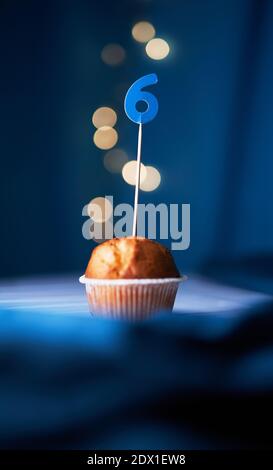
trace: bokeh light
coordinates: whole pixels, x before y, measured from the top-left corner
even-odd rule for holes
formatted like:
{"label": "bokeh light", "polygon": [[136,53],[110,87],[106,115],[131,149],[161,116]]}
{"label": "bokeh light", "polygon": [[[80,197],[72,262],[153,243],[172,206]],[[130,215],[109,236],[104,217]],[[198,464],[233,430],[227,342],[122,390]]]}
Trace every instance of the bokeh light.
{"label": "bokeh light", "polygon": [[118,140],[118,134],[116,130],[111,127],[107,126],[103,126],[96,130],[94,134],[93,139],[94,142],[97,147],[103,150],[107,150],[110,149],[115,146]]}
{"label": "bokeh light", "polygon": [[[127,183],[131,185],[135,185],[136,183],[137,162],[136,160],[131,160],[124,165],[122,169],[122,176],[126,183]],[[145,166],[141,163],[140,174],[140,183],[145,180],[146,174],[146,170]]]}
{"label": "bokeh light", "polygon": [[149,41],[146,46],[146,52],[149,57],[154,60],[162,60],[162,59],[166,58],[170,51],[170,48],[168,44],[164,39],[158,38],[154,38]]}
{"label": "bokeh light", "polygon": [[115,126],[117,119],[117,115],[115,111],[111,108],[107,107],[99,107],[93,114],[92,119],[93,125],[97,128],[103,127],[104,126],[108,126],[112,127]]}
{"label": "bokeh light", "polygon": [[104,156],[104,165],[107,170],[112,173],[121,173],[123,167],[128,160],[128,157],[125,151],[121,149],[117,148],[116,148],[107,152]]}
{"label": "bokeh light", "polygon": [[103,48],[101,53],[101,57],[104,63],[111,66],[115,66],[119,65],[125,60],[126,54],[124,49],[121,45],[117,44],[108,44]]}
{"label": "bokeh light", "polygon": [[154,26],[150,23],[146,21],[142,21],[137,23],[136,23],[132,29],[132,35],[135,40],[142,43],[148,42],[150,40],[155,36],[155,30]]}
{"label": "bokeh light", "polygon": [[144,179],[140,182],[140,189],[143,191],[152,191],[156,189],[160,184],[161,180],[161,176],[158,170],[155,168],[151,166],[145,166],[146,171],[146,175]]}
{"label": "bokeh light", "polygon": [[105,222],[111,217],[113,210],[113,208],[111,203],[108,198],[102,197],[96,197],[90,201],[87,208],[87,212],[90,218],[92,218],[94,222],[99,223]]}

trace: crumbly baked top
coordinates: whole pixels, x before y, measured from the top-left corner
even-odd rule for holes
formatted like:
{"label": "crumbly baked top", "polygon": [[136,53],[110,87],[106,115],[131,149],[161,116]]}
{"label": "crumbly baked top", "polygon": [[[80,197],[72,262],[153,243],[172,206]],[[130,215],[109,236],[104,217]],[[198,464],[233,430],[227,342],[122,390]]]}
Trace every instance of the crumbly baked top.
{"label": "crumbly baked top", "polygon": [[152,240],[142,237],[124,237],[122,238],[115,238],[107,241],[97,246],[93,251],[84,276],[89,278],[102,279],[148,279],[181,277],[170,252],[162,245]]}

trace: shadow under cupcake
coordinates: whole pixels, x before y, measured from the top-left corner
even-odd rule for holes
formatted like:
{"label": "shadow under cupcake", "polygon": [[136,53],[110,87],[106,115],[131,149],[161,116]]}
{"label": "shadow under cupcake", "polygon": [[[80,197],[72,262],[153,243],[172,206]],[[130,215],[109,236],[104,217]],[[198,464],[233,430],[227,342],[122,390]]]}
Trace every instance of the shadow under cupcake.
{"label": "shadow under cupcake", "polygon": [[161,244],[143,237],[125,237],[108,240],[96,247],[93,251],[84,276],[79,281],[85,285],[90,312],[94,315],[109,317],[132,319],[139,319],[148,317],[153,313],[160,310],[172,310],[179,284],[186,278],[181,277],[170,252]]}

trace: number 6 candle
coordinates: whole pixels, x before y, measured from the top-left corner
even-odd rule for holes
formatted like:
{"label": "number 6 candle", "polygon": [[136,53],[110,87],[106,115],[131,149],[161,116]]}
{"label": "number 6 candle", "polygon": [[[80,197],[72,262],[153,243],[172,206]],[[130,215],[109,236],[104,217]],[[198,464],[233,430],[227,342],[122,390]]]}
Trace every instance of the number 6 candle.
{"label": "number 6 candle", "polygon": [[[141,152],[142,142],[142,125],[154,119],[158,111],[158,102],[155,96],[152,93],[142,90],[146,87],[157,83],[158,81],[157,75],[153,73],[144,76],[135,81],[131,86],[127,92],[124,103],[124,106],[126,114],[129,118],[131,120],[139,125],[138,134],[137,157],[137,165],[135,189],[133,226],[132,235],[136,237],[138,202],[138,198],[140,179]],[[147,105],[147,109],[144,111],[137,111],[136,104],[143,101]]]}

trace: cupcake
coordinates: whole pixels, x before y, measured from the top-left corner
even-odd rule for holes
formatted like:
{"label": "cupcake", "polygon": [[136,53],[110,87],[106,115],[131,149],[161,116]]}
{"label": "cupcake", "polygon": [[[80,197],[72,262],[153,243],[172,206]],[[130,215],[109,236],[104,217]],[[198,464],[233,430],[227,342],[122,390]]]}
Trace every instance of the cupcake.
{"label": "cupcake", "polygon": [[80,277],[80,282],[85,284],[90,311],[95,315],[133,319],[144,318],[159,310],[172,310],[179,283],[183,280],[177,268],[170,252],[161,244],[143,237],[125,237],[109,240],[97,246],[93,251],[84,276]]}

